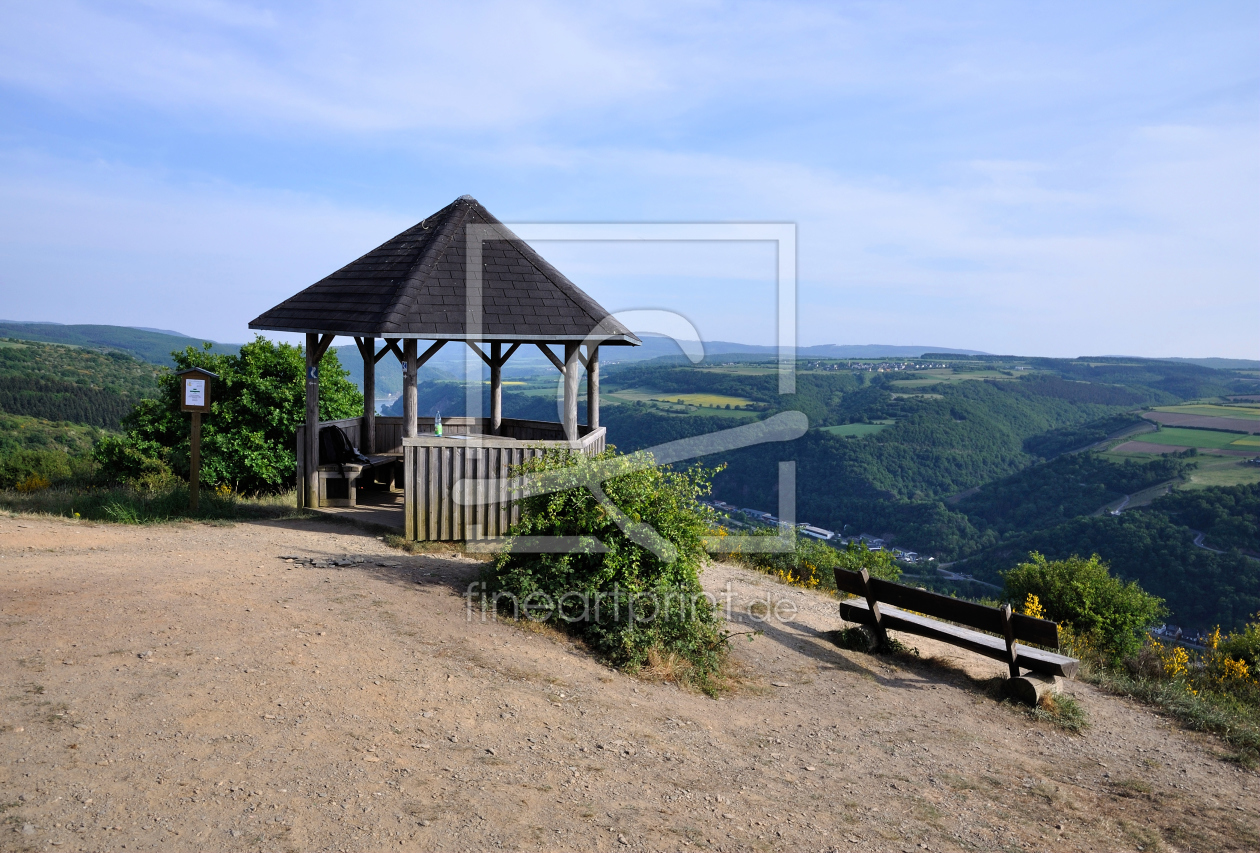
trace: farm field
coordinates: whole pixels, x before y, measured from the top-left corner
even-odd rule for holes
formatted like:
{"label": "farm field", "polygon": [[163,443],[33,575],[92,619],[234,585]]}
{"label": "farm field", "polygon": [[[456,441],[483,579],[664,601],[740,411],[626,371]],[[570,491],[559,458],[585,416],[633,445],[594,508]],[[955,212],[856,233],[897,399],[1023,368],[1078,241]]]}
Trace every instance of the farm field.
{"label": "farm field", "polygon": [[1170,413],[1196,415],[1208,417],[1229,418],[1242,418],[1260,421],[1260,406],[1200,404],[1189,404],[1187,405],[1154,407],[1154,411]]}
{"label": "farm field", "polygon": [[823,431],[838,436],[858,438],[874,434],[889,426],[893,422],[885,422],[881,423],[860,423],[831,426],[819,428]]}
{"label": "farm field", "polygon": [[1204,457],[1198,460],[1197,466],[1189,475],[1186,482],[1176,488],[1181,489],[1201,489],[1239,485],[1248,485],[1260,482],[1260,465],[1250,464],[1242,459],[1223,457],[1212,458]]}
{"label": "farm field", "polygon": [[1173,427],[1165,427],[1159,431],[1143,434],[1140,440],[1145,443],[1211,449],[1246,450],[1250,448],[1237,442],[1255,437],[1241,435],[1237,433],[1200,429]]}
{"label": "farm field", "polygon": [[640,388],[630,388],[604,392],[604,399],[611,401],[677,404],[706,409],[724,409],[729,405],[732,410],[753,404],[755,402],[747,398],[711,393],[672,393]]}
{"label": "farm field", "polygon": [[[1260,482],[1260,465],[1250,464],[1243,457],[1206,455],[1197,457],[1194,461],[1194,467],[1183,482],[1175,486],[1176,489],[1199,489],[1250,484]],[[1143,461],[1156,457],[1157,453],[1118,453],[1113,450],[1098,454],[1103,458],[1111,462],[1122,464],[1127,461]]]}

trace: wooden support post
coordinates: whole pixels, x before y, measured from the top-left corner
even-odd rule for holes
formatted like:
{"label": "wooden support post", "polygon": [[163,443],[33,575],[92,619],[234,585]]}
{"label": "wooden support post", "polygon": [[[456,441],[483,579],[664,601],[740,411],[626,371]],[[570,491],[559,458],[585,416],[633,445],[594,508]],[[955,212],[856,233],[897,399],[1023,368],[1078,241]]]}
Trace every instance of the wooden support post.
{"label": "wooden support post", "polygon": [[403,437],[416,437],[418,431],[417,422],[418,393],[417,388],[417,341],[413,338],[408,338],[404,340],[403,413]]}
{"label": "wooden support post", "polygon": [[865,595],[873,621],[873,629],[880,649],[886,649],[888,645],[888,638],[876,598],[871,586],[869,573],[865,568],[860,572]]}
{"label": "wooden support post", "polygon": [[375,453],[375,425],[376,417],[375,394],[375,373],[376,357],[374,336],[361,339],[355,338],[363,360],[363,387],[364,405],[363,426],[360,437],[361,451],[369,456]]}
{"label": "wooden support post", "polygon": [[587,397],[588,417],[587,424],[591,431],[600,426],[599,352],[599,345],[592,345],[588,347],[587,372]]}
{"label": "wooden support post", "polygon": [[319,334],[308,333],[306,337],[306,370],[305,393],[306,400],[305,473],[305,507],[317,508],[319,491],[318,472],[318,438],[319,404],[318,365],[321,354]]}
{"label": "wooden support post", "polygon": [[193,411],[191,417],[190,480],[190,513],[196,513],[198,509],[199,497],[201,425],[201,412]]}
{"label": "wooden support post", "polygon": [[566,438],[569,442],[575,442],[579,439],[577,415],[579,370],[580,370],[579,351],[579,343],[565,343],[563,403],[563,427]]}
{"label": "wooden support post", "polygon": [[490,346],[491,350],[490,357],[490,435],[500,436],[502,419],[502,344],[498,342],[492,342]]}
{"label": "wooden support post", "polygon": [[1009,670],[1011,678],[1020,678],[1020,671],[1017,662],[1017,651],[1014,634],[1014,628],[1012,620],[1012,609],[1010,604],[1004,604],[1001,609]]}

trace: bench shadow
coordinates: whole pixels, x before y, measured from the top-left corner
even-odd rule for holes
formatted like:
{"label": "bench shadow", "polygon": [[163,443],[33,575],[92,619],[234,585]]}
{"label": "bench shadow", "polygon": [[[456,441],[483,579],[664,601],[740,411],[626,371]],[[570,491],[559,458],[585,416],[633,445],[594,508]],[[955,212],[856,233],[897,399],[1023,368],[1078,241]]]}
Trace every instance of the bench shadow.
{"label": "bench shadow", "polygon": [[[730,622],[743,630],[759,630],[764,637],[815,661],[826,670],[859,674],[870,678],[879,685],[894,689],[921,691],[946,685],[994,699],[1002,698],[1001,685],[1004,680],[1001,676],[978,677],[952,661],[933,657],[922,657],[908,650],[869,653],[840,646],[839,637],[842,630],[822,630],[797,622],[776,624],[769,620],[761,621],[746,613],[733,613]],[[892,673],[887,670],[888,666],[896,667]],[[863,659],[871,660],[870,666]]]}

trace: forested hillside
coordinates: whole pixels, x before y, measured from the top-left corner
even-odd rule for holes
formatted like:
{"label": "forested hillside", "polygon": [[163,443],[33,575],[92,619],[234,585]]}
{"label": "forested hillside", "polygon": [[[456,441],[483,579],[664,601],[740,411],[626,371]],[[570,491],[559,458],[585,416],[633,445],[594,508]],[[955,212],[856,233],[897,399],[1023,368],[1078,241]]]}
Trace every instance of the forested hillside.
{"label": "forested hillside", "polygon": [[0,410],[13,414],[26,415],[53,421],[67,421],[114,429],[139,400],[156,395],[158,367],[117,351],[105,352],[61,345],[0,340]]}
{"label": "forested hillside", "polygon": [[[65,325],[53,323],[27,323],[0,321],[0,338],[61,344],[99,350],[105,349],[122,352],[149,363],[168,366],[173,364],[171,353],[192,345],[201,346],[202,339],[190,338],[179,333],[110,325]],[[238,345],[213,343],[212,348],[215,353],[232,353],[240,349]]]}

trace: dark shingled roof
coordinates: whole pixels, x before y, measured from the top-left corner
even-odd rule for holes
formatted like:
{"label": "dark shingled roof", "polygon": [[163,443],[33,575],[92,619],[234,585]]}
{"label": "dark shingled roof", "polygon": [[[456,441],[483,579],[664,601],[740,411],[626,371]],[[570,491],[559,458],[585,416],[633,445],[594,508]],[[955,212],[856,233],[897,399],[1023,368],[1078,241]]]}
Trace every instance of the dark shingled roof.
{"label": "dark shingled roof", "polygon": [[[597,331],[605,344],[640,344],[639,339],[578,287],[511,232],[471,196],[464,196],[353,262],[255,318],[249,325],[256,329],[397,338],[535,342],[580,341]],[[495,226],[501,239],[486,239],[482,245],[481,329],[469,332],[466,274],[467,228],[471,226]]]}

